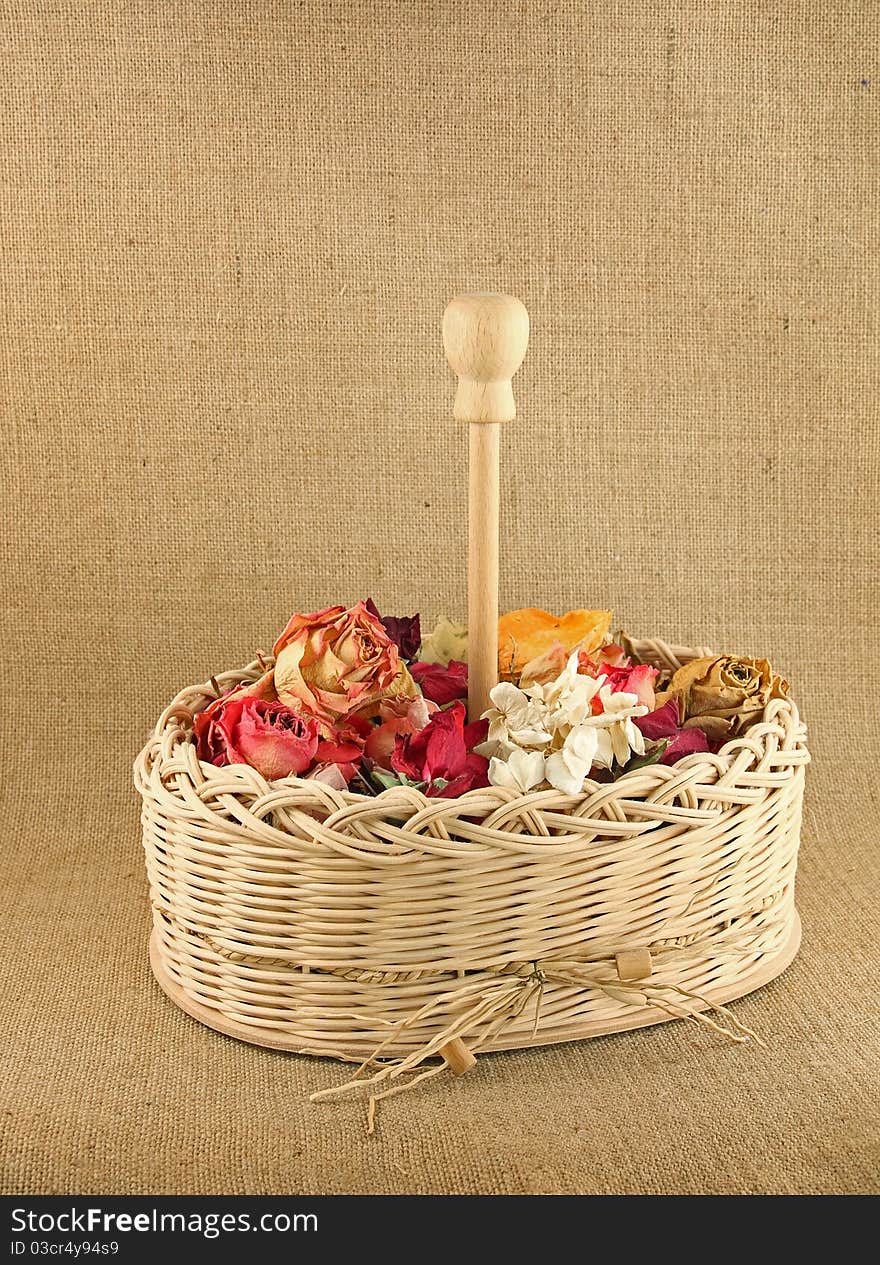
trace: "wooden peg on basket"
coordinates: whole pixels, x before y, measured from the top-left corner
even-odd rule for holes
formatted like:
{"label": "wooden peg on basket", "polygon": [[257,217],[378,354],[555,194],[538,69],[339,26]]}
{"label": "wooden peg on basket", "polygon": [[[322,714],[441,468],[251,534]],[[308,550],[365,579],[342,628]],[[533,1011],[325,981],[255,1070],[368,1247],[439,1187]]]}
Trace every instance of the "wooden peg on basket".
{"label": "wooden peg on basket", "polygon": [[475,1065],[476,1059],[474,1055],[464,1042],[460,1038],[455,1037],[440,1048],[439,1053],[444,1059],[455,1076],[461,1076]]}
{"label": "wooden peg on basket", "polygon": [[469,423],[468,594],[468,717],[473,722],[489,706],[489,693],[498,680],[499,479],[499,422],[512,420],[516,413],[511,380],[524,358],[528,342],[530,318],[519,299],[505,294],[480,293],[458,296],[449,303],[443,317],[443,340],[446,357],[459,379],[454,409],[454,418]]}

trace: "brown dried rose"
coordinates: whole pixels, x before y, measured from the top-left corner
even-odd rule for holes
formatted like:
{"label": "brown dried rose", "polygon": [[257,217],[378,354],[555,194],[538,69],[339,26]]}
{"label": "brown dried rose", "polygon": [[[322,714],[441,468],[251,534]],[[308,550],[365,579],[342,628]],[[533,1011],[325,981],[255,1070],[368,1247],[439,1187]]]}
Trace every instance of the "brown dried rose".
{"label": "brown dried rose", "polygon": [[789,683],[775,673],[766,659],[759,660],[728,655],[700,657],[685,664],[675,672],[665,690],[657,695],[657,707],[661,706],[673,699],[677,700],[683,728],[701,728],[712,742],[722,741],[741,733],[762,716],[765,706],[772,699],[789,697]]}

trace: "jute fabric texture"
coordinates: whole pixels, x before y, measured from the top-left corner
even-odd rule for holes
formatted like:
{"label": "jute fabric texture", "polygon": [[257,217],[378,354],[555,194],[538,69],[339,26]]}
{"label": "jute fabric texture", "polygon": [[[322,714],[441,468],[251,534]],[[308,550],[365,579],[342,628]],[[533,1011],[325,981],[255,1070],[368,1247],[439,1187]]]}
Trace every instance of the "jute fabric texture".
{"label": "jute fabric texture", "polygon": [[[381,1191],[394,1192],[859,1191],[877,1189],[877,618],[878,462],[876,316],[877,14],[863,3],[648,3],[115,3],[1,3],[3,255],[4,714],[2,943],[4,1058],[0,1064],[4,1189],[23,1191]],[[448,296],[464,289],[502,289],[521,296],[533,317],[531,347],[516,384],[521,416],[503,430],[502,606],[613,606],[629,632],[768,656],[792,682],[811,748],[797,894],[805,934],[800,956],[780,979],[734,1007],[768,1045],[731,1045],[682,1023],[528,1052],[486,1055],[469,1075],[387,1102],[372,1140],[351,1102],[308,1103],[340,1066],[251,1048],[203,1029],[159,993],[146,962],[150,917],[130,764],[170,696],[267,648],[291,611],[370,596],[388,612],[464,615],[464,433],[450,418],[453,383],[439,347],[439,318]]]}

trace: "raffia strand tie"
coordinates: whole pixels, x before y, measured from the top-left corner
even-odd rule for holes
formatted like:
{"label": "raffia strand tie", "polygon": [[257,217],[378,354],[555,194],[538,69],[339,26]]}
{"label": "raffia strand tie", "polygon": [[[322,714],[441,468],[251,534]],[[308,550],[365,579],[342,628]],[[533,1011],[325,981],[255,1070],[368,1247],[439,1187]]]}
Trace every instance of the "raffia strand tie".
{"label": "raffia strand tie", "polygon": [[[434,1055],[444,1056],[444,1047],[472,1038],[464,1048],[474,1055],[534,1003],[533,1036],[537,1034],[544,987],[548,981],[599,990],[635,1006],[653,1006],[667,1013],[670,1018],[683,1018],[702,1025],[738,1044],[753,1040],[760,1046],[766,1045],[756,1033],[740,1021],[726,1006],[714,1003],[698,993],[675,984],[651,982],[651,955],[646,949],[617,954],[620,979],[613,981],[597,977],[576,963],[533,963],[528,973],[499,975],[497,982],[476,984],[455,991],[457,1001],[467,994],[473,999],[467,1010],[413,1052],[382,1065],[368,1077],[364,1074],[381,1059],[383,1051],[406,1031],[443,1008],[447,995],[432,1000],[397,1025],[359,1066],[348,1082],[311,1093],[313,1103],[360,1091],[368,1092],[367,1133],[374,1133],[377,1105],[383,1100],[407,1091],[448,1070],[456,1071],[449,1060],[421,1071],[423,1063]],[[641,969],[644,978],[623,978],[624,973]],[[405,1076],[405,1083],[377,1090],[380,1086]]]}

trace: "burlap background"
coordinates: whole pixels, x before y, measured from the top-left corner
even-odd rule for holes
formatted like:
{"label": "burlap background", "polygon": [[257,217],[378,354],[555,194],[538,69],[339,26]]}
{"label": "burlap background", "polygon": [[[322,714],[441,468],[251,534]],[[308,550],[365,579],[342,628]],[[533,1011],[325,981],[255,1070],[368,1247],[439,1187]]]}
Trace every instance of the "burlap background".
{"label": "burlap background", "polygon": [[[652,2],[391,3],[80,1],[2,4],[2,142],[5,539],[2,1026],[11,1039],[1,1062],[6,1189],[22,1191],[335,1192],[861,1191],[876,1188],[876,740],[878,469],[876,322],[877,20],[866,3]],[[461,288],[507,288],[528,303],[534,332],[505,446],[503,604],[613,605],[630,629],[769,654],[791,675],[813,733],[800,896],[806,936],[801,958],[781,980],[737,1007],[770,1047],[733,1049],[681,1024],[548,1051],[488,1057],[470,1077],[388,1104],[372,1142],[352,1104],[309,1106],[305,1094],[341,1075],[338,1066],[260,1052],[213,1034],[177,1012],[150,981],[146,957],[148,912],[129,764],[160,707],[179,687],[265,647],[291,611],[371,595],[388,611],[464,612],[464,434],[451,418],[452,383],[438,344],[444,300]]]}

